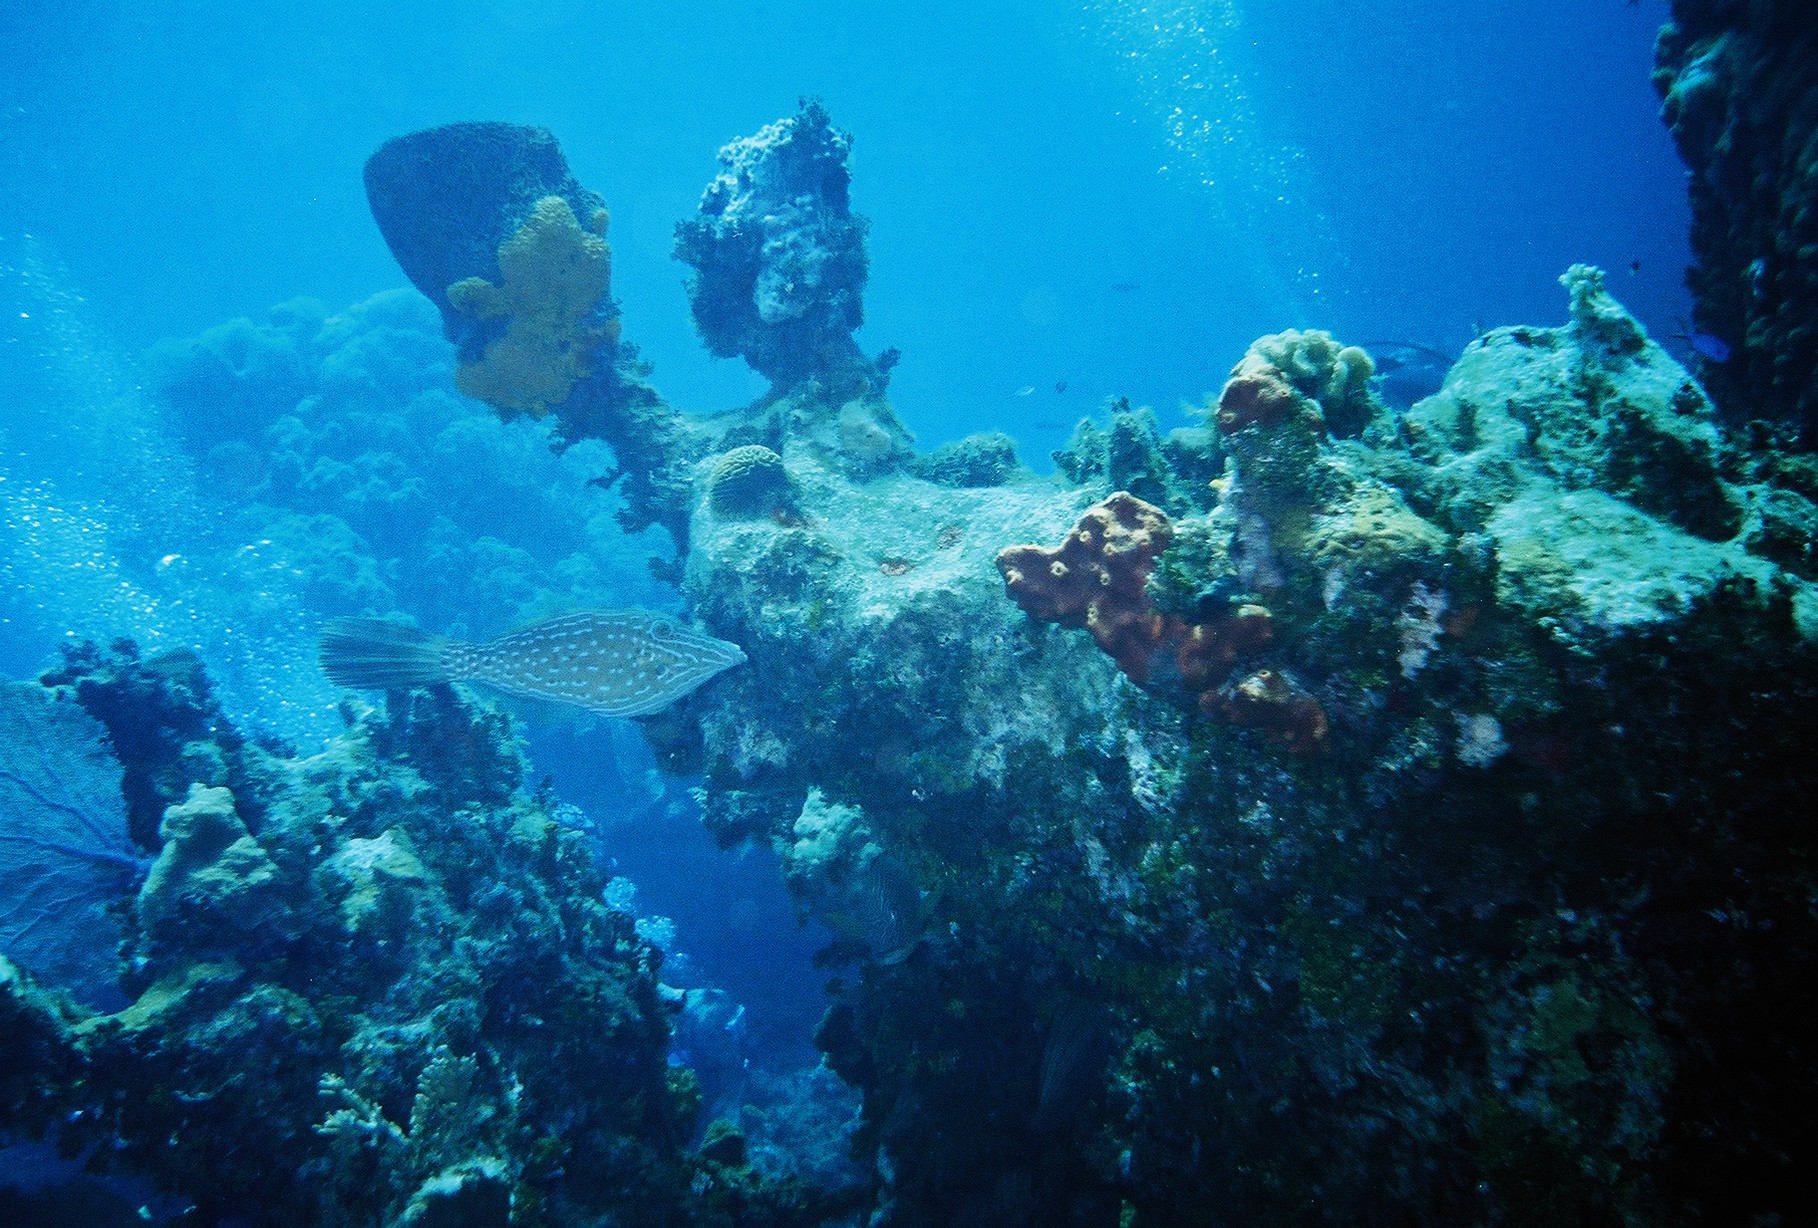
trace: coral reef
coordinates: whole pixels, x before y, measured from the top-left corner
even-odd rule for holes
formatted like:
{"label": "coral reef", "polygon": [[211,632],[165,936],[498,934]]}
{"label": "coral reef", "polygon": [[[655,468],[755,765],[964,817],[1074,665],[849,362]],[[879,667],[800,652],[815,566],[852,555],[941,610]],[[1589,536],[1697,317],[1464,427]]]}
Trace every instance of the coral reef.
{"label": "coral reef", "polygon": [[923,918],[920,891],[900,862],[878,844],[878,834],[865,823],[861,806],[828,802],[817,790],[810,790],[788,841],[779,843],[785,876],[793,894],[841,940],[883,964],[895,964],[906,958],[919,940]]}
{"label": "coral reef", "polygon": [[850,209],[849,135],[835,128],[819,100],[803,99],[797,114],[725,146],[718,154],[723,170],[705,190],[697,217],[677,225],[675,255],[694,269],[689,292],[695,321],[706,346],[719,357],[741,356],[783,394],[811,379],[823,382],[842,400],[883,388],[883,372],[860,352],[851,334],[863,323],[863,292],[868,266],[864,243],[869,221]]}
{"label": "coral reef", "polygon": [[1688,168],[1695,264],[1688,273],[1696,328],[1718,343],[1698,346],[1700,377],[1730,421],[1766,418],[1796,423],[1808,451],[1818,440],[1818,186],[1818,27],[1799,5],[1721,3],[1716,0],[1673,0],[1673,22],[1662,29],[1656,44],[1654,82],[1663,99],[1662,115]]}
{"label": "coral reef", "polygon": [[910,465],[916,475],[939,485],[961,487],[1001,485],[1022,471],[1014,439],[1003,432],[992,431],[973,434],[938,446],[929,453],[916,455]]}
{"label": "coral reef", "polygon": [[[190,435],[204,473],[235,496],[235,541],[260,543],[256,556],[194,560],[206,570],[255,569],[295,577],[300,599],[322,616],[407,612],[425,625],[481,636],[575,606],[660,605],[674,597],[646,574],[643,558],[670,550],[655,534],[627,540],[615,520],[623,504],[589,481],[614,463],[605,443],[586,439],[553,454],[546,427],[523,414],[508,422],[450,389],[455,359],[427,302],[415,293],[394,290],[338,313],[302,301],[275,308],[262,321],[236,320],[192,339],[162,344],[151,357],[152,378]],[[235,407],[229,422],[217,413],[222,403]],[[473,624],[475,611],[487,611],[487,623]]]}
{"label": "coral reef", "polygon": [[[693,1103],[686,1074],[667,1066],[668,1014],[656,977],[662,959],[602,897],[605,884],[580,832],[557,823],[547,804],[518,790],[525,769],[503,718],[443,693],[419,693],[402,707],[352,718],[346,736],[323,754],[294,759],[237,739],[171,757],[170,742],[132,724],[133,695],[150,691],[201,728],[227,729],[200,676],[90,649],[73,654],[58,687],[106,725],[123,758],[157,780],[165,845],[135,901],[121,889],[131,961],[122,968],[133,1000],[111,1015],[75,1008],[0,961],[0,1033],[8,1053],[33,1056],[8,1065],[3,1104],[7,1129],[51,1133],[61,1147],[149,1177],[192,1203],[195,1217],[253,1224],[592,1222],[717,1223],[715,1166],[685,1152]],[[796,1223],[798,1196],[748,1175],[738,1189],[749,1223]],[[187,677],[180,692],[159,678]]]}
{"label": "coral reef", "polygon": [[[1817,522],[1818,477],[1771,426],[1727,431],[1700,387],[1581,265],[1566,272],[1567,323],[1491,330],[1467,349],[1436,394],[1396,413],[1370,393],[1370,357],[1320,331],[1257,339],[1196,428],[1163,436],[1152,415],[1121,404],[1056,458],[1066,480],[1033,480],[989,439],[919,459],[854,343],[863,228],[846,210],[845,140],[809,105],[728,154],[728,174],[678,240],[697,268],[696,317],[714,349],[767,365],[777,386],[760,404],[708,423],[647,402],[661,439],[604,427],[634,503],[677,534],[681,587],[699,623],[750,661],[643,726],[667,769],[692,778],[713,835],[773,848],[802,910],[832,927],[830,1005],[814,1036],[829,1069],[862,1096],[852,1150],[863,1176],[820,1198],[764,1176],[790,1113],[744,1114],[735,1009],[709,992],[659,988],[661,926],[611,909],[579,836],[518,787],[524,769],[500,717],[434,688],[361,716],[328,752],[303,760],[233,735],[186,664],[80,652],[48,679],[108,726],[126,779],[127,828],[160,862],[127,911],[127,1008],[80,1011],[0,964],[0,1030],[34,1064],[0,1073],[10,1123],[78,1145],[106,1137],[215,1214],[303,1206],[317,1222],[510,1217],[525,1222],[799,1222],[862,1214],[870,1224],[1569,1223],[1809,1220],[1818,1051],[1788,993],[1818,974],[1809,802],[1818,693],[1818,592],[1802,527]],[[572,200],[546,167],[496,207],[438,286],[483,276],[538,199]],[[697,1032],[710,1089],[664,1064],[668,1001]],[[719,1117],[691,1154],[683,1143],[704,1093]],[[590,405],[604,368],[590,364],[566,405]]]}
{"label": "coral reef", "polygon": [[1367,393],[1368,361],[1323,333],[1259,339],[1208,413],[1218,441],[1191,454],[1157,449],[1131,468],[1184,495],[1201,456],[1225,463],[1205,492],[1166,511],[1123,490],[1106,498],[1104,461],[1081,466],[1086,488],[1030,482],[954,487],[900,472],[861,479],[800,438],[779,450],[798,494],[791,517],[698,518],[684,585],[704,624],[752,656],[667,759],[702,768],[706,822],[727,843],[754,837],[781,849],[805,909],[826,911],[868,846],[885,851],[920,895],[919,939],[901,954],[841,940],[828,955],[850,967],[816,1036],[830,1066],[865,1096],[857,1146],[879,1175],[873,1223],[1671,1222],[1682,1213],[1801,1215],[1814,1125],[1805,1076],[1818,1058],[1798,1022],[1770,1004],[1818,965],[1809,842],[1799,823],[1818,674],[1818,607],[1789,541],[1812,485],[1770,438],[1735,451],[1691,378],[1579,267],[1566,275],[1571,317],[1563,327],[1495,329],[1468,349],[1437,396],[1396,417]]}
{"label": "coral reef", "polygon": [[662,525],[685,549],[689,494],[687,470],[707,446],[647,383],[634,347],[622,341],[618,307],[611,295],[605,204],[575,181],[553,137],[546,130],[499,123],[472,123],[435,128],[388,140],[366,163],[367,197],[381,231],[407,277],[441,310],[446,335],[457,345],[459,385],[506,413],[549,414],[565,440],[602,439],[612,445],[618,468],[607,481],[625,481],[623,522],[633,530]]}
{"label": "coral reef", "polygon": [[[1496,600],[1547,622],[1562,641],[1589,642],[1697,604],[1736,576],[1767,586],[1777,574],[1771,543],[1745,531],[1745,508],[1772,500],[1785,508],[1804,498],[1766,483],[1738,484],[1727,479],[1713,408],[1697,383],[1632,321],[1605,291],[1598,272],[1578,265],[1562,278],[1571,295],[1572,321],[1562,329],[1498,329],[1467,348],[1439,394],[1414,407],[1404,424],[1413,454],[1432,467],[1408,488],[1410,502],[1427,508],[1454,533],[1477,535],[1494,546]],[[1796,597],[1800,619],[1810,619],[1809,597]]]}

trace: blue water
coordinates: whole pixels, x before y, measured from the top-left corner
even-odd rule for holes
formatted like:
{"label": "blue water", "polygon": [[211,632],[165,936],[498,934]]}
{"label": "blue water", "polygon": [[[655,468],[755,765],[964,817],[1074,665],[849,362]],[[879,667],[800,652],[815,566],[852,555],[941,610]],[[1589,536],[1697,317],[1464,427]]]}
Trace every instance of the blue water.
{"label": "blue water", "polygon": [[[151,647],[199,646],[238,717],[307,745],[334,732],[333,693],[313,670],[313,624],[373,593],[441,628],[502,631],[519,589],[426,591],[405,575],[332,590],[292,569],[235,504],[231,484],[150,377],[154,347],[305,297],[334,314],[407,284],[369,215],[359,171],[384,139],[453,120],[492,119],[548,126],[580,179],[610,204],[615,295],[658,388],[677,407],[706,413],[750,402],[766,385],[739,361],[710,358],[695,337],[671,236],[716,171],[715,150],[819,96],[854,140],[854,207],[872,219],[864,349],[901,348],[891,400],[924,446],[990,427],[1012,431],[1033,466],[1111,396],[1154,406],[1166,426],[1216,388],[1252,338],[1289,327],[1324,327],[1346,340],[1405,340],[1455,354],[1481,326],[1562,321],[1559,275],[1573,261],[1603,265],[1619,298],[1659,337],[1689,314],[1683,170],[1658,119],[1647,71],[1664,0],[1393,0],[729,3],[458,0],[430,3],[8,0],[0,11],[0,593],[0,674],[30,677],[69,634],[129,634]],[[596,726],[557,723],[533,732],[533,757],[600,825],[608,849],[652,913],[671,916],[703,976],[751,1004],[752,1045],[794,1053],[821,1006],[807,958],[818,935],[796,931],[770,862],[726,860],[695,829],[684,790],[654,793],[634,738],[600,756]],[[457,552],[485,536],[573,604],[664,600],[641,565],[649,547],[583,531],[600,510],[567,503],[573,541],[535,540],[528,523],[456,517]],[[448,371],[425,367],[369,393],[380,406],[448,384]],[[547,562],[588,552],[612,562],[579,579]],[[421,311],[410,346],[435,346],[433,318]],[[506,432],[486,446],[529,448]]]}
{"label": "blue water", "polygon": [[10,0],[0,19],[0,234],[33,233],[66,265],[101,328],[128,352],[305,294],[339,307],[403,282],[367,213],[358,168],[383,139],[435,124],[478,117],[541,124],[555,131],[580,181],[606,196],[625,323],[672,403],[700,410],[744,402],[762,386],[738,361],[709,359],[693,337],[670,236],[714,172],[713,151],[818,94],[854,138],[855,206],[873,219],[865,347],[901,347],[893,400],[925,445],[984,426],[1013,427],[1039,460],[1070,418],[1117,394],[1167,413],[1215,388],[1251,338],[1289,326],[1320,326],[1345,337],[1415,339],[1456,351],[1480,324],[1557,322],[1557,275],[1574,260],[1621,271],[1619,295],[1657,333],[1686,314],[1683,171],[1657,118],[1647,70],[1664,0],[1345,3],[1335,0],[1037,3],[493,3],[248,5]]}

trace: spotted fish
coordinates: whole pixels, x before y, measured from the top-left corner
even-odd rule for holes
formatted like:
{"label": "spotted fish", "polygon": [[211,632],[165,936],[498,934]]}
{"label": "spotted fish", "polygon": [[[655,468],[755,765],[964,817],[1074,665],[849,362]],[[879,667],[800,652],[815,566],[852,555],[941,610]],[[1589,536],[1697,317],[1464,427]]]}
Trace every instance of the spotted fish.
{"label": "spotted fish", "polygon": [[641,609],[581,611],[557,616],[479,644],[432,634],[387,620],[342,618],[331,621],[320,636],[320,663],[330,680],[349,689],[404,689],[454,681],[480,682],[507,692],[574,704],[611,716],[638,716],[660,711],[722,671],[747,660],[739,646],[701,633],[669,615]]}

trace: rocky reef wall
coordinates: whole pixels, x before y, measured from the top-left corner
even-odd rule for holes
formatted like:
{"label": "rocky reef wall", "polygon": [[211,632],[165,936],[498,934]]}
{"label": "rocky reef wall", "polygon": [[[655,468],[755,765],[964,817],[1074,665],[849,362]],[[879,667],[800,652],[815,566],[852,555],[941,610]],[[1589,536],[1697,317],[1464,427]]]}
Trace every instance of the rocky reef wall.
{"label": "rocky reef wall", "polygon": [[1655,83],[1664,101],[1662,114],[1691,173],[1688,188],[1693,217],[1691,236],[1696,262],[1687,277],[1695,298],[1693,326],[1720,344],[1707,346],[1700,374],[1722,411],[1735,420],[1758,418],[1792,423],[1810,448],[1818,439],[1818,21],[1808,7],[1797,3],[1673,0],[1673,19],[1657,39]]}
{"label": "rocky reef wall", "polygon": [[[326,752],[301,758],[239,738],[223,718],[195,659],[183,653],[145,660],[119,645],[107,652],[79,646],[42,682],[56,701],[105,726],[130,784],[128,825],[157,857],[113,909],[126,927],[118,978],[127,1005],[110,1013],[84,1008],[0,958],[0,1042],[11,1057],[0,1090],[7,1130],[48,1136],[95,1167],[141,1173],[188,1205],[191,1219],[257,1224],[729,1223],[733,1208],[762,1222],[818,1222],[798,1196],[764,1186],[736,1150],[708,1158],[686,1151],[699,1101],[690,1072],[667,1064],[673,1000],[657,979],[663,955],[637,934],[632,917],[608,907],[589,841],[554,800],[521,791],[524,766],[504,717],[440,690],[350,717],[346,736]],[[66,911],[37,918],[66,943],[88,943],[91,918]]]}
{"label": "rocky reef wall", "polygon": [[[704,771],[707,823],[727,841],[769,840],[808,910],[829,921],[850,964],[817,1038],[835,1069],[865,1092],[863,1144],[882,1178],[876,1223],[1672,1222],[1689,1207],[1785,1211],[1804,1204],[1791,1168],[1768,1156],[1804,1150],[1809,1043],[1771,1005],[1818,952],[1804,902],[1813,883],[1795,798],[1809,788],[1818,604],[1808,560],[1784,550],[1812,510],[1799,465],[1728,441],[1699,385],[1580,266],[1567,274],[1568,324],[1494,330],[1469,348],[1438,395],[1398,418],[1373,399],[1368,356],[1315,332],[1261,339],[1205,414],[1227,463],[1198,510],[1179,500],[1174,514],[1111,489],[1102,465],[1080,463],[1085,486],[1058,486],[1012,472],[954,489],[905,471],[853,475],[812,440],[786,441],[771,463],[773,501],[698,501],[684,589],[704,624],[751,654],[667,746],[673,764]],[[1113,423],[1122,469],[1178,490],[1203,457],[1133,413]]]}

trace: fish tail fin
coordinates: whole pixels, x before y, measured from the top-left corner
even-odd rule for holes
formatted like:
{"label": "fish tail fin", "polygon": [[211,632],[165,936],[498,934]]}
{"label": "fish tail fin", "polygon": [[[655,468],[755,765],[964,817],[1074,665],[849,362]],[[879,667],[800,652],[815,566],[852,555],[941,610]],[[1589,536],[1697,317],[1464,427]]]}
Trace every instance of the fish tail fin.
{"label": "fish tail fin", "polygon": [[319,640],[319,663],[325,675],[338,686],[358,690],[401,690],[450,681],[444,655],[452,640],[394,621],[365,618],[337,618],[326,623]]}

